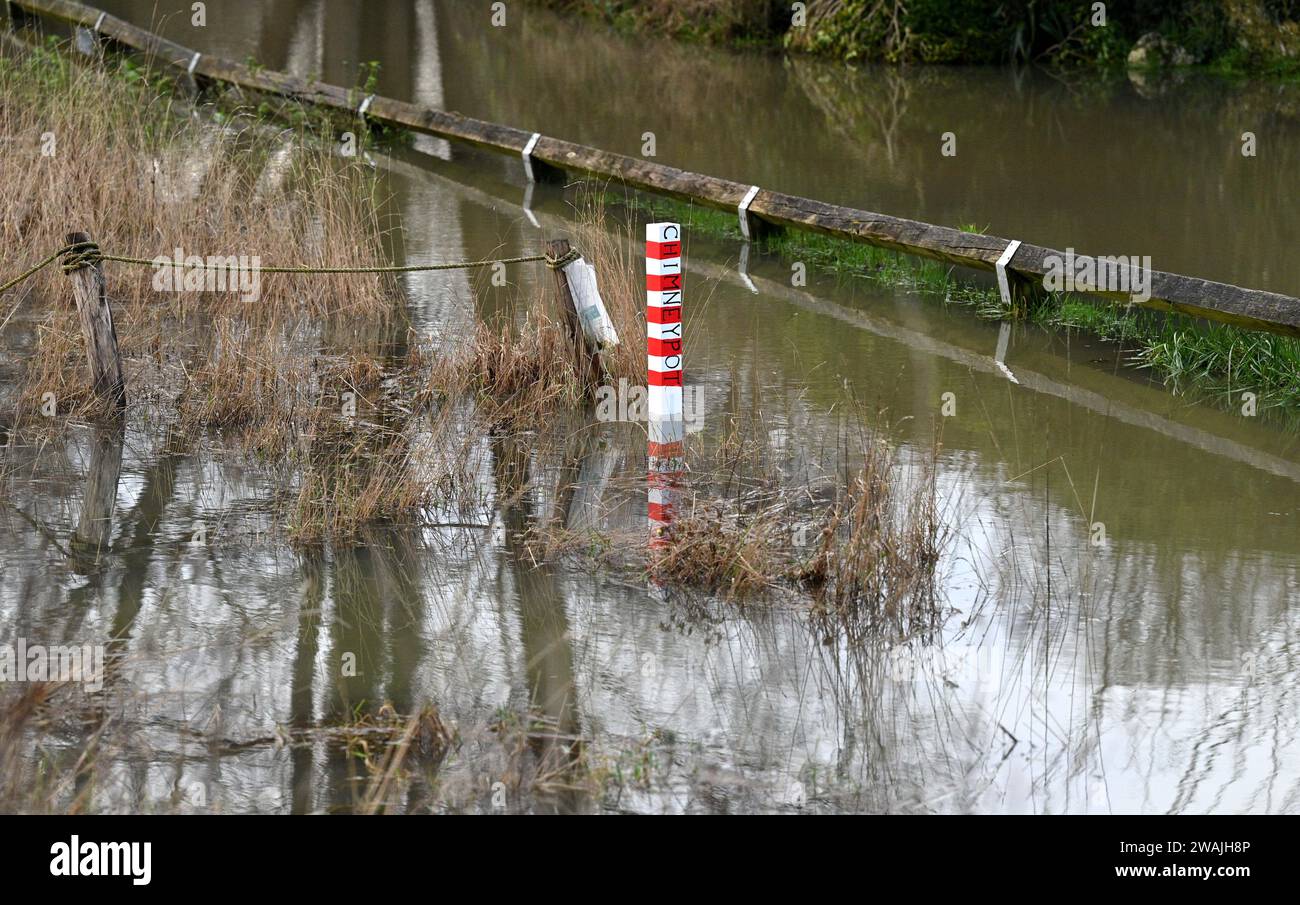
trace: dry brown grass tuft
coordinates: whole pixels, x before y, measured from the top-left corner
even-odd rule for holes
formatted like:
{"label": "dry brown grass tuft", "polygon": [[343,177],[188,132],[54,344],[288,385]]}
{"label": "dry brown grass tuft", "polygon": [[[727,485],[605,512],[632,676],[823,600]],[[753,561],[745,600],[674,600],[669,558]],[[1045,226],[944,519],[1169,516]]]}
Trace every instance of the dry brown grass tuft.
{"label": "dry brown grass tuft", "polygon": [[693,463],[679,492],[678,517],[663,533],[651,557],[650,572],[659,583],[699,589],[735,601],[783,589],[810,593],[815,611],[854,637],[905,636],[934,627],[942,616],[936,572],[950,532],[936,504],[936,447],[918,464],[866,427],[853,434],[858,464],[849,475],[826,474],[812,486],[793,486],[768,470],[774,458],[758,438],[764,431],[735,424],[719,438],[710,454],[690,450],[686,460]]}
{"label": "dry brown grass tuft", "polygon": [[492,429],[526,429],[541,424],[548,414],[558,408],[582,408],[594,394],[594,388],[580,379],[565,325],[542,314],[529,316],[523,327],[516,331],[507,324],[479,325],[466,352],[434,370],[434,382],[445,390],[459,387],[471,391],[479,405],[479,416]]}
{"label": "dry brown grass tuft", "polygon": [[662,536],[662,546],[657,549],[650,569],[657,582],[697,588],[735,600],[742,600],[775,587],[785,569],[780,563],[778,538],[784,523],[772,513],[763,511],[742,512],[738,511],[724,512],[721,507],[712,506],[701,512],[691,514],[675,522]]}
{"label": "dry brown grass tuft", "polygon": [[[181,249],[185,255],[257,258],[261,265],[370,266],[383,262],[372,177],[353,160],[336,158],[304,141],[277,141],[256,130],[217,126],[190,111],[120,61],[91,65],[44,47],[26,52],[0,50],[0,135],[8,162],[23,165],[23,178],[0,180],[0,244],[20,252],[5,259],[32,262],[60,247],[67,231],[86,230],[106,253],[149,259]],[[105,269],[131,400],[151,399],[161,379],[184,378],[213,361],[203,353],[220,344],[223,368],[255,362],[267,336],[286,333],[305,319],[385,321],[394,307],[394,284],[379,276],[260,274],[259,297],[249,302],[235,292],[177,280],[174,291],[155,286],[155,268],[105,262]],[[47,417],[41,409],[52,397],[60,414],[82,417],[93,413],[83,379],[84,354],[67,278],[52,266],[8,297],[25,302],[23,315],[34,322],[34,344],[25,350],[29,368],[16,400],[18,420]],[[236,401],[211,400],[215,426],[268,411],[241,395]],[[244,381],[250,391],[274,379],[263,362]],[[291,351],[301,358],[317,349],[305,344]],[[317,346],[328,342],[328,335],[309,337]],[[190,406],[191,420],[206,409]]]}

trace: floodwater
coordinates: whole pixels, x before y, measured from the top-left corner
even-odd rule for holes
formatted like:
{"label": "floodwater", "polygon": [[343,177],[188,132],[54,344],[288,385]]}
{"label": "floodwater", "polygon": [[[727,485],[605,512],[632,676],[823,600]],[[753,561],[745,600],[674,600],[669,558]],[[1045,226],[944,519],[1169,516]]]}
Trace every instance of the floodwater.
{"label": "floodwater", "polygon": [[[825,642],[797,607],[688,606],[629,575],[558,562],[534,567],[506,529],[545,516],[545,492],[491,512],[484,527],[374,531],[367,546],[300,555],[267,541],[254,514],[267,490],[253,470],[126,442],[108,552],[89,564],[68,550],[99,444],[89,431],[65,450],[29,451],[0,524],[0,643],[112,638],[132,700],[133,741],[96,799],[102,809],[303,812],[353,808],[365,779],[337,745],[241,745],[287,728],[336,724],[384,700],[408,714],[430,700],[463,734],[429,789],[411,791],[409,808],[433,797],[440,810],[1033,812],[1300,812],[1300,448],[1294,434],[1234,409],[1194,403],[1135,377],[1113,345],[1016,326],[998,367],[999,327],[937,301],[809,270],[807,286],[791,286],[791,262],[742,253],[737,244],[687,237],[687,382],[704,388],[706,434],[733,416],[762,416],[769,443],[803,466],[834,451],[845,388],[882,419],[902,458],[922,458],[940,431],[939,491],[957,531],[942,575],[951,615],[936,643],[907,642],[865,654]],[[1300,197],[1300,90],[1207,80],[1075,86],[1033,71],[859,70],[624,38],[510,4],[505,28],[492,27],[487,5],[446,2],[210,4],[206,28],[189,26],[189,3],[104,2],[104,8],[144,25],[174,8],[162,31],[200,50],[351,84],[361,61],[381,60],[380,92],[634,155],[653,131],[659,161],[825,200],[1092,253],[1152,255],[1153,267],[1300,295],[1300,213],[1285,199]],[[421,137],[414,148],[376,156],[404,227],[396,254],[413,262],[535,252],[571,213],[564,187],[526,184],[520,163]],[[522,796],[481,727],[529,710],[619,778],[598,795],[568,787]],[[404,280],[415,323],[449,342],[508,301],[480,279],[435,272]],[[619,493],[644,472],[644,434],[609,424],[594,429],[580,459],[580,493]],[[645,521],[645,499],[597,507],[625,525]],[[219,541],[197,548],[189,542],[196,520],[223,526]],[[516,450],[536,473],[556,468],[556,457]],[[517,297],[550,275],[521,268]],[[941,133],[956,133],[958,156],[940,157]],[[1243,131],[1257,133],[1258,157],[1240,155]],[[45,743],[74,749],[85,740],[70,732]],[[357,675],[340,675],[339,660],[355,652]]]}

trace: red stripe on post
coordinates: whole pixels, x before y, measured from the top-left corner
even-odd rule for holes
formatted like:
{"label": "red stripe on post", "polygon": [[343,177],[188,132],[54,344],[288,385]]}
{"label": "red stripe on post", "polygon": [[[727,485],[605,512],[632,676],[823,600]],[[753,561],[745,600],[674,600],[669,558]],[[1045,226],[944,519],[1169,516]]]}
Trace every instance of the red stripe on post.
{"label": "red stripe on post", "polygon": [[[684,451],[684,445],[682,441],[675,441],[664,443],[648,441],[648,457],[653,458],[661,458],[665,459],[680,458]],[[660,473],[651,472],[649,476],[649,483],[653,486],[674,486],[683,472],[677,471]]]}
{"label": "red stripe on post", "polygon": [[662,324],[681,323],[681,305],[675,305],[673,306],[647,306],[647,319],[649,323]]}
{"label": "red stripe on post", "polygon": [[682,339],[668,339],[648,338],[647,343],[647,349],[648,355],[655,356],[661,356],[680,355],[682,352]]}
{"label": "red stripe on post", "polygon": [[681,257],[681,241],[654,242],[646,241],[646,257],[655,260],[664,260]]}
{"label": "red stripe on post", "polygon": [[670,523],[673,519],[674,507],[670,504],[651,503],[648,504],[648,512],[649,518],[655,521]]}
{"label": "red stripe on post", "polygon": [[678,387],[682,386],[682,370],[662,371],[648,370],[648,385],[653,386],[663,386]]}

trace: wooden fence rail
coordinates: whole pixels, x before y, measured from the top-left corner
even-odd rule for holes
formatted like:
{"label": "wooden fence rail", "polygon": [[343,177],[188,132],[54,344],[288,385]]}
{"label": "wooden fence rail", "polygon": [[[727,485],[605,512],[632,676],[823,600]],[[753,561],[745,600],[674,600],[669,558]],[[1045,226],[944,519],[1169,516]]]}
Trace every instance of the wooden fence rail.
{"label": "wooden fence rail", "polygon": [[[528,149],[531,160],[565,171],[617,180],[641,190],[737,213],[747,199],[747,217],[773,226],[801,229],[991,272],[1010,243],[1006,239],[830,204],[684,170],[464,116],[250,66],[199,53],[97,9],[67,0],[9,0],[9,6],[85,28],[195,76],[352,114],[391,125],[519,157]],[[1150,297],[1140,305],[1300,337],[1300,298],[1158,271],[1150,272]],[[1023,242],[1005,268],[1009,278],[1023,286],[1039,284],[1053,263],[1066,257],[1060,251]],[[1088,293],[1128,302],[1130,294],[1090,289]]]}

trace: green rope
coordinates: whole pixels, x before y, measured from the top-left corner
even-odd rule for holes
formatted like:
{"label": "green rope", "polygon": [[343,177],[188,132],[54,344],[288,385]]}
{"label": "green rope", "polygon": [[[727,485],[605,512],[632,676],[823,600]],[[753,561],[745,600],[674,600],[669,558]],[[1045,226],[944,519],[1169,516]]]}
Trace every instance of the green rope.
{"label": "green rope", "polygon": [[[355,267],[260,266],[253,269],[263,273],[300,274],[363,274],[400,273],[465,269],[545,261],[549,268],[557,270],[578,259],[581,255],[573,249],[558,258],[541,254],[489,260],[428,264]],[[62,257],[61,268],[64,273],[71,273],[90,265],[105,261],[144,266],[177,266],[195,269],[229,271],[229,267],[223,264],[189,264],[168,259],[156,260],[104,254],[92,240],[70,244],[50,255],[17,277],[0,286],[0,294],[24,281]]]}
{"label": "green rope", "polygon": [[552,258],[548,256],[543,256],[547,262],[547,266],[553,270],[558,270],[581,258],[580,253],[575,249],[571,249],[560,257]]}
{"label": "green rope", "polygon": [[103,258],[97,244],[88,240],[71,244],[64,247],[59,254],[64,255],[61,264],[61,269],[65,274],[69,274],[95,263]]}
{"label": "green rope", "polygon": [[4,292],[24,281],[34,275],[45,267],[54,262],[65,251],[61,250],[51,255],[22,274],[0,286],[0,293]]}

